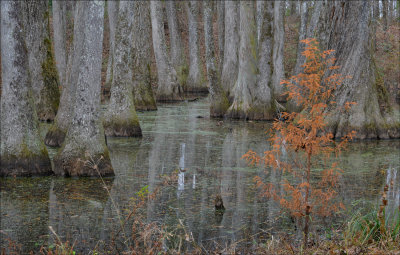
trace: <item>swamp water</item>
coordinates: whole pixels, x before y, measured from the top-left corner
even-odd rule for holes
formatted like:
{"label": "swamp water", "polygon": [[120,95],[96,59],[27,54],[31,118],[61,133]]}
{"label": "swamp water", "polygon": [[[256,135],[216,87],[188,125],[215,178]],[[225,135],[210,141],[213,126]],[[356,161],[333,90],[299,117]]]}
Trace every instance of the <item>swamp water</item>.
{"label": "swamp water", "polygon": [[[170,229],[177,229],[180,222],[199,245],[210,248],[221,247],[237,242],[251,250],[252,243],[265,240],[278,233],[285,233],[289,235],[299,235],[287,214],[281,212],[275,202],[259,197],[253,181],[254,176],[259,175],[271,182],[278,182],[282,178],[276,174],[265,174],[261,168],[249,167],[241,157],[250,149],[261,153],[269,148],[265,131],[270,128],[270,123],[262,122],[222,121],[209,119],[209,106],[206,98],[195,102],[159,106],[158,111],[138,113],[143,133],[143,138],[107,138],[115,177],[104,179],[110,195],[99,178],[68,178],[54,177],[20,178],[0,178],[0,215],[1,219],[0,234],[0,248],[10,247],[9,239],[20,245],[23,252],[36,251],[42,246],[54,244],[54,236],[49,229],[50,225],[63,241],[75,242],[75,251],[79,254],[87,254],[96,247],[101,247],[108,243],[119,228],[118,212],[125,217],[129,212],[131,200],[137,198],[137,194],[144,186],[151,192],[160,185],[163,175],[172,175],[179,168],[184,169],[173,184],[160,189],[159,194],[140,211],[145,221],[163,224]],[[399,205],[400,197],[400,140],[353,142],[337,161],[344,172],[340,180],[339,197],[348,210],[376,207],[385,184],[392,179],[395,183],[388,192],[389,202],[388,218]],[[331,227],[338,227],[351,214],[347,211],[340,216],[318,220],[314,227],[323,238]],[[214,200],[217,194],[221,194],[226,209],[223,215],[215,215]],[[49,148],[51,158],[57,153],[57,149]],[[44,124],[44,131],[48,128],[48,124]],[[131,227],[127,224],[127,232]]]}

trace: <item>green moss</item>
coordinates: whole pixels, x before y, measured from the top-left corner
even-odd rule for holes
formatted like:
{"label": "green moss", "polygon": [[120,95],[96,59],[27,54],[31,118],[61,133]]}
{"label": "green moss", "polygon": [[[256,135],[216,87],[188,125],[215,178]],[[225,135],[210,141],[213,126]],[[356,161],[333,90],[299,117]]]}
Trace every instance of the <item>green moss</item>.
{"label": "green moss", "polygon": [[177,67],[176,70],[178,82],[182,87],[183,88],[185,89],[187,85],[187,80],[189,72],[189,69],[187,65],[184,65]]}
{"label": "green moss", "polygon": [[[371,132],[375,133],[377,130],[376,123],[372,122],[368,123],[365,123],[363,127],[363,131],[364,129],[367,133],[371,133]],[[352,129],[356,130],[358,129],[354,128]]]}
{"label": "green moss", "polygon": [[59,79],[57,70],[55,64],[54,56],[51,42],[49,38],[44,38],[44,45],[46,49],[46,57],[42,65],[42,75],[44,83],[44,88],[41,93],[43,93],[42,98],[45,98],[54,112],[57,112],[58,106],[59,108],[60,92],[58,87],[59,85]]}
{"label": "green moss", "polygon": [[379,104],[382,105],[383,104],[385,106],[390,107],[390,106],[389,102],[388,104],[389,94],[384,84],[384,82],[383,73],[377,68],[376,67],[375,75],[375,79],[374,86],[378,94],[378,96]]}
{"label": "green moss", "polygon": [[271,103],[270,107],[266,109],[265,107],[261,106],[253,106],[248,110],[247,114],[249,117],[249,119],[258,120],[272,120],[276,115],[276,107],[275,103]]}

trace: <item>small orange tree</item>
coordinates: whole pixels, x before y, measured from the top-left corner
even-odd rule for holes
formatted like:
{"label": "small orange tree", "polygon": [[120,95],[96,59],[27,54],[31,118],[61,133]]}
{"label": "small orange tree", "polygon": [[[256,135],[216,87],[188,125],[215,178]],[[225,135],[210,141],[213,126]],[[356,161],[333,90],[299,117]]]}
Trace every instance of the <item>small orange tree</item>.
{"label": "small orange tree", "polygon": [[[356,132],[351,132],[335,145],[332,134],[325,132],[326,125],[324,120],[327,116],[327,108],[329,104],[336,104],[333,100],[334,91],[342,82],[344,78],[338,74],[333,74],[328,77],[324,76],[326,69],[338,69],[333,64],[332,50],[321,52],[315,39],[307,39],[302,41],[306,46],[304,53],[307,62],[303,65],[304,71],[299,74],[281,82],[288,87],[287,98],[294,101],[303,108],[302,112],[282,112],[281,117],[284,121],[276,119],[273,124],[271,132],[273,136],[269,139],[272,149],[266,152],[261,156],[250,150],[243,157],[251,164],[265,164],[266,169],[277,170],[292,174],[295,179],[291,182],[286,179],[280,185],[283,191],[274,184],[264,182],[259,176],[255,177],[256,185],[262,189],[262,195],[272,198],[278,202],[280,206],[290,211],[291,215],[298,218],[305,217],[304,226],[304,244],[307,245],[310,222],[309,218],[312,213],[324,216],[328,216],[344,207],[342,203],[333,201],[337,194],[336,189],[337,181],[341,171],[335,162],[322,171],[322,176],[318,183],[312,184],[310,180],[312,167],[316,157],[322,156],[326,164],[332,154],[337,155]],[[290,162],[281,159],[283,148],[290,156]],[[348,102],[346,106],[347,110],[354,103]]]}

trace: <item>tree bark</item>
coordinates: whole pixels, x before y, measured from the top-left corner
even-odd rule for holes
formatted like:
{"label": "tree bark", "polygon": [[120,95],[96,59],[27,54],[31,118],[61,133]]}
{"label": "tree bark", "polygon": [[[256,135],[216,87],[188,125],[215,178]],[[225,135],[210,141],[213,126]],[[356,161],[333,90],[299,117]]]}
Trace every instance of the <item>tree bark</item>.
{"label": "tree bark", "polygon": [[297,14],[296,5],[296,1],[294,0],[289,0],[290,2],[290,8],[289,6],[290,11],[290,15],[295,15]]}
{"label": "tree bark", "polygon": [[[390,105],[388,101],[388,93],[383,83],[383,77],[377,72],[372,49],[373,48],[372,37],[370,28],[369,1],[339,1],[334,3],[332,7],[327,10],[331,15],[330,24],[328,49],[335,49],[336,66],[340,66],[338,70],[328,72],[327,76],[333,72],[340,74],[345,77],[350,76],[335,92],[335,97],[336,106],[329,109],[327,121],[328,130],[337,138],[341,137],[353,130],[357,131],[356,138],[360,139],[369,138],[396,138],[400,137],[400,117],[398,105]],[[342,111],[346,102],[356,102],[349,111]]]}
{"label": "tree bark", "polygon": [[301,41],[307,38],[307,23],[308,17],[307,19],[308,13],[307,6],[307,2],[306,0],[302,0],[301,3],[300,12],[300,16],[301,22],[300,20],[299,36],[299,40],[297,50],[297,56],[296,65],[292,74],[292,75],[296,75],[300,73],[302,70],[302,65],[304,64],[305,60],[305,56],[301,55],[304,50],[304,43],[302,42]]}
{"label": "tree bark", "polygon": [[238,54],[239,36],[238,32],[239,12],[239,1],[226,1],[225,4],[225,34],[224,55],[224,59],[221,78],[221,83],[225,92],[226,92],[231,102],[233,98],[232,91],[234,86],[237,78],[238,68]]}
{"label": "tree bark", "polygon": [[199,14],[199,10],[198,1],[187,1],[186,4],[188,16],[189,43],[188,41],[189,49],[189,72],[186,84],[183,89],[187,92],[196,93],[208,93],[208,89],[206,85],[205,78],[203,70],[203,64],[200,57],[200,52],[199,31],[198,24]]}
{"label": "tree bark", "polygon": [[55,63],[50,35],[49,11],[48,1],[23,1],[23,8],[22,13],[24,20],[24,28],[26,39],[26,43],[28,51],[28,57],[33,93],[37,113],[39,120],[46,121],[53,121],[56,115],[59,103],[60,96],[58,75]]}
{"label": "tree bark", "polygon": [[104,9],[104,1],[78,1],[76,6],[82,20],[83,26],[83,33],[82,48],[80,56],[76,93],[75,94],[77,102],[74,107],[74,113],[72,121],[67,133],[64,145],[54,159],[55,173],[59,175],[74,176],[100,176],[114,175],[105,141],[104,131],[101,122],[100,98],[101,86],[102,41],[103,35]]}
{"label": "tree bark", "polygon": [[222,72],[222,68],[224,60],[224,51],[225,31],[225,1],[217,1],[217,12],[218,32],[218,45],[219,55],[218,72],[218,76],[221,77]]}
{"label": "tree bark", "polygon": [[132,72],[133,68],[132,39],[134,10],[134,2],[120,1],[119,6],[114,48],[113,75],[110,102],[106,113],[105,114],[103,123],[106,136],[118,136],[123,137],[142,136],[140,125],[136,112],[134,102],[132,90],[133,90],[133,76]]}
{"label": "tree bark", "polygon": [[272,69],[273,67],[272,74],[272,86],[274,97],[278,99],[278,101],[285,101],[285,97],[281,95],[285,92],[283,85],[280,84],[281,80],[285,78],[284,65],[284,36],[285,30],[284,26],[285,8],[285,1],[276,1],[272,4],[274,5],[273,20],[273,62]]}
{"label": "tree bark", "polygon": [[23,29],[24,24],[21,13],[24,11],[23,2],[17,1],[1,1],[1,48],[2,84],[1,107],[1,146],[0,155],[1,161],[0,176],[18,176],[47,175],[52,174],[51,164],[47,150],[41,138],[39,130],[39,125],[34,103],[27,48],[25,41]]}
{"label": "tree bark", "polygon": [[113,63],[114,58],[115,38],[115,32],[117,24],[119,5],[119,0],[115,0],[111,1],[107,1],[107,9],[109,24],[109,43],[110,49],[109,47],[108,61],[106,74],[106,78],[105,87],[107,88],[111,88],[113,71],[114,64]]}
{"label": "tree bark", "polygon": [[59,83],[60,87],[66,86],[66,80],[68,61],[70,53],[72,37],[71,27],[73,31],[73,18],[75,2],[62,1],[58,0],[53,0],[52,4],[53,20],[52,20],[54,47],[54,56],[58,73],[59,79]]}
{"label": "tree bark", "polygon": [[372,0],[373,4],[373,14],[375,19],[378,20],[379,20],[380,15],[379,10],[379,1],[374,0],[373,2]]}
{"label": "tree bark", "polygon": [[187,82],[188,72],[189,72],[185,54],[181,37],[181,33],[178,22],[177,18],[176,7],[176,1],[165,1],[168,23],[169,34],[170,40],[170,47],[171,61],[174,68],[177,73],[178,81],[181,86],[185,87]]}
{"label": "tree bark", "polygon": [[384,31],[387,31],[388,27],[388,21],[389,17],[388,12],[388,0],[382,0],[382,15],[383,25]]}
{"label": "tree bark", "polygon": [[218,77],[215,54],[214,49],[213,31],[212,12],[212,2],[208,0],[203,2],[203,8],[204,30],[205,39],[206,59],[207,77],[209,85],[210,97],[210,117],[223,117],[227,110],[229,106],[229,102],[225,93],[223,90]]}
{"label": "tree bark", "polygon": [[260,33],[257,54],[258,54],[257,58],[258,62],[257,86],[255,90],[251,92],[254,101],[251,106],[251,110],[249,113],[249,118],[259,120],[269,120],[274,118],[275,114],[275,107],[273,91],[274,68],[275,64],[274,59],[275,54],[274,51],[274,29],[274,23],[273,18],[275,10],[273,5],[278,3],[276,2],[267,1],[261,6]]}
{"label": "tree bark", "polygon": [[54,34],[53,38],[54,38],[54,49],[56,63],[60,84],[61,86],[65,86],[66,75],[67,57],[67,49],[66,40],[67,30],[66,32],[67,26],[67,17],[66,1],[54,0],[52,2],[53,22],[52,20]]}
{"label": "tree bark", "polygon": [[183,90],[181,86],[178,82],[177,75],[175,69],[173,68],[167,53],[167,49],[165,41],[165,37],[163,21],[162,2],[158,1],[150,1],[150,8],[152,28],[152,33],[153,45],[157,68],[158,78],[158,85],[156,97],[158,101],[170,102],[183,100]]}
{"label": "tree bark", "polygon": [[133,38],[133,89],[133,93],[136,110],[147,111],[157,110],[156,103],[151,84],[151,43],[151,26],[149,2],[145,1],[134,1],[134,9]]}
{"label": "tree bark", "polygon": [[265,12],[265,17],[262,24],[260,40],[260,49],[258,48],[257,37],[256,15],[255,2],[251,1],[240,1],[240,23],[239,34],[240,38],[239,51],[239,69],[236,83],[234,89],[234,100],[227,113],[227,117],[238,119],[251,119],[262,120],[271,119],[274,113],[271,101],[271,92],[269,87],[271,83],[271,67],[269,63],[272,61],[272,45],[273,41],[272,32],[272,2],[265,2],[264,8]]}
{"label": "tree bark", "polygon": [[66,83],[62,90],[59,108],[53,125],[49,129],[45,138],[45,144],[49,146],[60,147],[64,141],[67,130],[73,117],[76,97],[76,86],[78,79],[79,65],[82,52],[82,47],[84,35],[83,31],[85,23],[82,20],[82,10],[79,10],[76,6],[74,13],[74,25],[73,44],[70,51],[71,53],[67,64]]}

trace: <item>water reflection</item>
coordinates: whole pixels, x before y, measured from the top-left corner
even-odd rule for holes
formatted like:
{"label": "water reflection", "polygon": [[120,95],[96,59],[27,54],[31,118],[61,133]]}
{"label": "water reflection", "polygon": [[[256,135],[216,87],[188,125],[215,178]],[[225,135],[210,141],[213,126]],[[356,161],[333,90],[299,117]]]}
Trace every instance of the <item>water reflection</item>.
{"label": "water reflection", "polygon": [[[47,227],[52,226],[56,233],[64,240],[76,241],[76,253],[87,253],[95,247],[103,247],[110,243],[112,238],[119,231],[120,240],[131,235],[129,224],[121,226],[121,220],[131,209],[132,200],[143,187],[147,186],[150,193],[159,187],[163,175],[179,174],[174,186],[161,189],[156,199],[149,202],[143,213],[147,221],[163,223],[173,228],[181,221],[194,240],[205,247],[224,246],[251,237],[263,239],[279,231],[295,234],[295,229],[288,219],[283,218],[275,202],[259,197],[252,178],[258,174],[273,183],[280,183],[283,176],[279,171],[264,173],[263,169],[248,167],[240,157],[250,149],[260,153],[268,149],[264,131],[269,127],[268,123],[225,121],[221,124],[208,118],[208,104],[204,99],[195,103],[160,106],[158,111],[139,114],[144,135],[142,139],[134,138],[118,138],[108,139],[111,160],[116,174],[115,178],[102,180],[86,178],[70,179],[52,177],[34,178],[0,178],[1,209],[0,247],[8,247],[7,237],[22,245],[23,252],[39,249],[40,245],[54,242],[54,237]],[[358,205],[378,204],[380,192],[385,184],[393,182],[388,193],[389,205],[388,216],[400,203],[399,140],[354,142],[338,161],[344,172],[339,187],[340,198],[349,209],[355,200],[361,201]],[[217,195],[222,197],[226,211],[222,214],[215,214],[214,201]],[[123,248],[127,246],[120,241],[118,245]],[[57,152],[50,148],[50,156]],[[196,118],[200,115],[206,118]]]}

